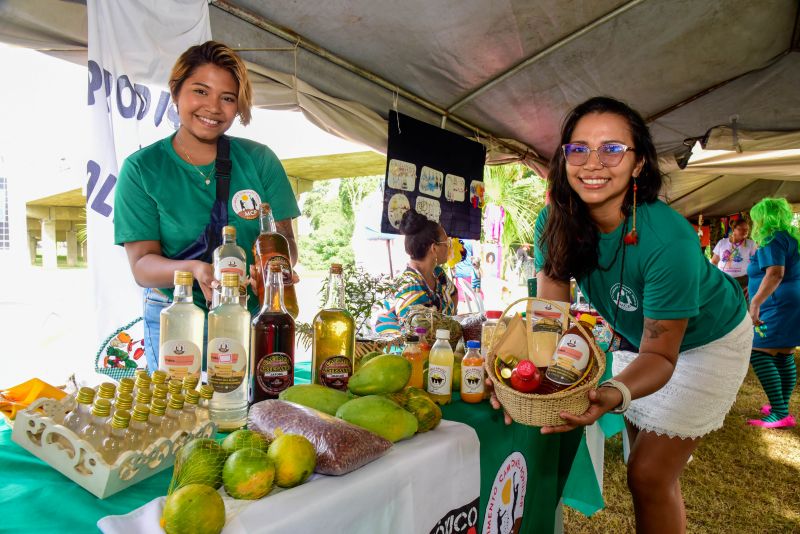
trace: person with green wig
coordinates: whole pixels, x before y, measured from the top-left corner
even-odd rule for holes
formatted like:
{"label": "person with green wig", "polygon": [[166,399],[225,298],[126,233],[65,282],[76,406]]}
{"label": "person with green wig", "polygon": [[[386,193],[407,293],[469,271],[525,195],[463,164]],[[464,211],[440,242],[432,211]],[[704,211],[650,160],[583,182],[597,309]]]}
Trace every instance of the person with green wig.
{"label": "person with green wig", "polygon": [[756,329],[751,356],[751,364],[770,402],[761,408],[764,418],[747,420],[749,424],[766,428],[787,428],[796,426],[796,420],[789,412],[789,402],[796,383],[797,375],[794,351],[800,342],[800,231],[792,224],[793,212],[788,202],[782,198],[765,198],[752,207],[750,212],[753,225],[752,237],[759,246],[748,267],[750,302],[750,314]]}

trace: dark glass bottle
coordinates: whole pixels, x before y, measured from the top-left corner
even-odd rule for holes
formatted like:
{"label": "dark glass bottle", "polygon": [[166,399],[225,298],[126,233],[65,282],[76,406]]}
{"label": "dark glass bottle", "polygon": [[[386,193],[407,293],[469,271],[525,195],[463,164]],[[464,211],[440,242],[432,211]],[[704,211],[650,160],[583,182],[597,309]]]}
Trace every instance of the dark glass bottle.
{"label": "dark glass bottle", "polygon": [[294,384],[294,366],[295,322],[285,307],[283,300],[283,269],[280,264],[274,263],[269,265],[265,298],[262,308],[252,321],[251,336],[251,375],[249,398],[250,405],[265,399],[277,399],[280,392]]}
{"label": "dark glass bottle", "polygon": [[276,230],[276,226],[270,205],[263,202],[260,207],[260,233],[253,245],[253,254],[256,273],[256,281],[259,303],[263,307],[265,302],[267,279],[270,265],[277,264],[282,267],[283,279],[283,295],[285,308],[295,319],[299,312],[298,304],[294,287],[290,253],[287,239]]}

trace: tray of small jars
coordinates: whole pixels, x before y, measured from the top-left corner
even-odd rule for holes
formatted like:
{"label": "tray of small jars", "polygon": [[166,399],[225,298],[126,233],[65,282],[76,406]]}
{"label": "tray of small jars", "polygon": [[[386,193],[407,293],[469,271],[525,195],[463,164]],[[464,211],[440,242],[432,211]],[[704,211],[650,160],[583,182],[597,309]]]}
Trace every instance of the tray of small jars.
{"label": "tray of small jars", "polygon": [[[69,396],[59,401],[44,398],[36,401],[24,410],[18,412],[12,434],[13,441],[97,497],[103,499],[131,486],[173,465],[177,453],[184,444],[196,437],[214,437],[217,425],[209,420],[205,414],[188,414],[182,407],[186,396],[194,398],[195,390],[186,391],[186,395],[174,392],[164,399],[140,393],[132,410],[127,410],[132,403],[125,393],[113,395],[114,403],[101,397],[101,388],[112,383],[104,383],[96,392],[91,388],[82,388],[76,396]],[[91,407],[79,430],[73,430],[82,405]],[[201,394],[208,399],[208,389]]]}
{"label": "tray of small jars", "polygon": [[[553,426],[567,423],[559,414],[565,412],[576,415],[584,413],[589,407],[588,391],[596,386],[605,371],[605,353],[598,348],[590,329],[570,315],[568,305],[531,296],[515,301],[506,308],[500,321],[504,328],[495,329],[495,334],[488,342],[488,351],[485,366],[487,375],[493,382],[495,394],[505,410],[515,422],[530,426]],[[557,384],[546,378],[548,366],[553,364],[555,354],[562,337],[571,328],[576,328],[588,343],[590,354],[585,366],[571,385]],[[523,370],[519,364],[524,360],[529,360],[522,365],[525,371],[532,369],[539,384],[530,392],[524,392],[512,386],[512,374]]]}

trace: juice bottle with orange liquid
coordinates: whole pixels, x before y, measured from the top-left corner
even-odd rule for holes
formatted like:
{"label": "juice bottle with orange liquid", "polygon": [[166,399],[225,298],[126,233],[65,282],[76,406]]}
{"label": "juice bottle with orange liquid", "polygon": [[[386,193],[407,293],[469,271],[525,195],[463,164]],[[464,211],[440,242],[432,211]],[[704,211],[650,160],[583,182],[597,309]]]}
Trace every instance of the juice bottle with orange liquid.
{"label": "juice bottle with orange liquid", "polygon": [[482,401],[484,397],[485,380],[484,373],[484,360],[480,353],[480,341],[471,340],[467,342],[467,350],[462,360],[461,367],[461,379],[460,392],[461,400],[468,403],[478,403]]}
{"label": "juice bottle with orange liquid", "polygon": [[417,335],[409,335],[406,342],[402,355],[411,363],[411,375],[406,386],[424,389],[423,374],[424,371],[423,366],[424,362],[423,358],[423,354],[419,346],[419,339]]}

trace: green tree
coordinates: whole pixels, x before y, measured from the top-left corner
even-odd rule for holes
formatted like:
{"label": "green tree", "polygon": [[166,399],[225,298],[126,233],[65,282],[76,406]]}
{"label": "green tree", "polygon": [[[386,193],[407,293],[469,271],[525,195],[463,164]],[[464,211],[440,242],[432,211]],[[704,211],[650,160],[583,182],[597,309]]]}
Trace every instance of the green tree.
{"label": "green tree", "polygon": [[[504,226],[500,241],[504,251],[505,260],[510,259],[516,248],[525,243],[533,244],[536,218],[544,205],[546,186],[546,180],[541,178],[528,168],[519,164],[508,164],[497,166],[486,166],[484,171],[485,193],[485,205],[492,204],[503,207],[505,214]],[[508,265],[508,261],[504,261],[504,266]]]}

